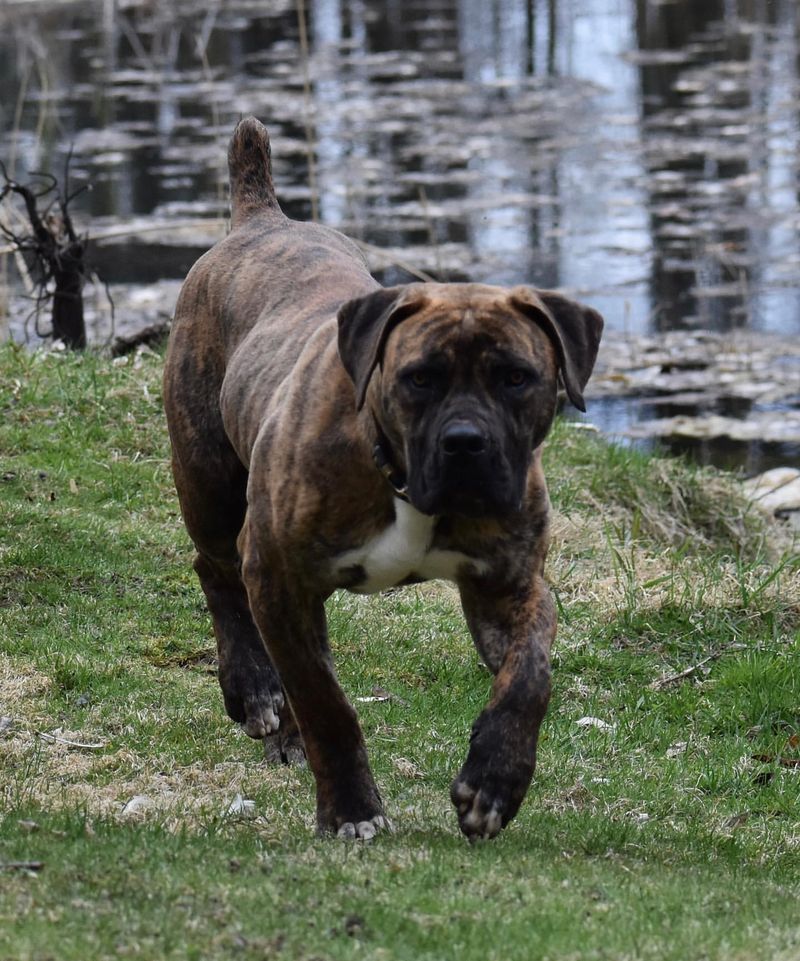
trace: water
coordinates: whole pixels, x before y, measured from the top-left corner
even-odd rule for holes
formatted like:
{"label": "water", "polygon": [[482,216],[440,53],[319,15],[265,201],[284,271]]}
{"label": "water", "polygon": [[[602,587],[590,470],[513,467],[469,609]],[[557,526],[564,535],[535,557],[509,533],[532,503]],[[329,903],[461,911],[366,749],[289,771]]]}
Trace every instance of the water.
{"label": "water", "polygon": [[[75,200],[75,213],[98,234],[124,225],[158,229],[94,246],[95,264],[111,285],[141,285],[180,279],[197,256],[225,230],[225,143],[238,116],[253,112],[268,124],[272,136],[276,183],[286,213],[299,218],[318,217],[385,253],[369,253],[376,274],[386,283],[410,280],[409,268],[440,279],[561,287],[601,310],[611,330],[635,340],[677,330],[750,331],[796,348],[800,331],[799,26],[795,0],[411,0],[307,0],[309,58],[303,57],[296,2],[126,3],[96,2],[6,3],[0,12],[0,155],[21,180],[37,169],[60,171],[72,145],[72,178],[94,188]],[[675,438],[667,443],[728,467],[800,462],[800,435],[780,444]],[[644,404],[611,397],[595,402],[590,416],[605,429],[619,433],[655,415]],[[683,409],[701,414],[742,398],[715,392]],[[775,405],[776,415],[800,408],[800,390],[791,379]],[[309,187],[308,139],[314,146],[313,192]]]}

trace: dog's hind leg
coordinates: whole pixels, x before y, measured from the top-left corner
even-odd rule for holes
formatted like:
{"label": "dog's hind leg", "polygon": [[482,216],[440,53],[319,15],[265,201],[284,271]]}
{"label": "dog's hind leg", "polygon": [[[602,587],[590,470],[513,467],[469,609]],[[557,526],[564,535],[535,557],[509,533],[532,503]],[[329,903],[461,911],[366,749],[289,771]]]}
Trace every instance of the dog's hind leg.
{"label": "dog's hind leg", "polygon": [[[227,713],[253,738],[264,739],[267,758],[294,761],[302,758],[302,743],[278,676],[251,615],[246,591],[242,582],[237,540],[245,516],[247,472],[226,437],[215,392],[214,364],[207,357],[198,362],[192,354],[175,349],[167,359],[164,382],[164,395],[172,445],[172,467],[185,525],[197,551],[194,565],[211,613],[218,652],[220,684]],[[187,320],[173,332],[173,349],[182,337],[192,337],[192,323]]]}
{"label": "dog's hind leg", "polygon": [[[297,761],[302,757],[302,746],[294,719],[284,696],[279,676],[270,659],[251,614],[246,591],[242,582],[236,539],[244,512],[238,493],[243,498],[243,484],[218,485],[218,476],[216,485],[208,477],[202,498],[194,492],[190,507],[183,507],[187,528],[197,548],[194,564],[211,613],[218,651],[219,671],[218,675],[227,714],[239,723],[250,737],[265,740],[265,754],[270,760]],[[186,483],[177,479],[181,472],[179,467],[175,476],[179,491],[186,492]]]}
{"label": "dog's hind leg", "polygon": [[198,551],[194,565],[202,585],[212,617],[218,650],[220,684],[227,714],[240,724],[250,737],[264,740],[266,759],[276,762],[295,763],[303,759],[302,742],[291,710],[283,692],[280,679],[268,655],[252,618],[245,590],[241,580],[238,556],[222,562]]}
{"label": "dog's hind leg", "polygon": [[199,550],[194,565],[204,591],[212,618],[217,642],[219,663],[219,679],[227,712],[230,717],[241,724],[248,735],[259,740],[279,730],[279,713],[285,704],[279,678],[269,659],[251,617],[246,595],[238,571],[238,559],[221,560]]}

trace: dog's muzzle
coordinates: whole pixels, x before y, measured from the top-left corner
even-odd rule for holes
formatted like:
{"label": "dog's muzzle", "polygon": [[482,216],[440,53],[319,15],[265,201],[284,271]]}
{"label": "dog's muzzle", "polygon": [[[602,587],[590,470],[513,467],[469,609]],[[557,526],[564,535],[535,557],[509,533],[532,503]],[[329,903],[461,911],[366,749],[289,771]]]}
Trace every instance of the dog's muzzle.
{"label": "dog's muzzle", "polygon": [[410,500],[423,512],[435,515],[502,516],[518,508],[521,495],[521,485],[513,483],[510,467],[498,444],[486,427],[476,421],[464,418],[455,418],[442,425],[434,443],[421,454],[418,471],[414,469],[413,458],[409,486]]}

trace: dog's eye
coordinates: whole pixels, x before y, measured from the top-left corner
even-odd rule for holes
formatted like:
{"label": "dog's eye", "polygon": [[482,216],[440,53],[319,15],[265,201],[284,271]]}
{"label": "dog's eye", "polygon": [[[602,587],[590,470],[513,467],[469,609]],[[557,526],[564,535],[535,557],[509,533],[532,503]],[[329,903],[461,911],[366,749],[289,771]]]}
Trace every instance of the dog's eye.
{"label": "dog's eye", "polygon": [[505,386],[512,388],[520,388],[526,385],[531,379],[529,374],[525,370],[516,369],[508,372],[505,377]]}
{"label": "dog's eye", "polygon": [[421,371],[415,371],[410,375],[409,380],[413,387],[420,389],[429,389],[432,385],[432,380],[429,375]]}

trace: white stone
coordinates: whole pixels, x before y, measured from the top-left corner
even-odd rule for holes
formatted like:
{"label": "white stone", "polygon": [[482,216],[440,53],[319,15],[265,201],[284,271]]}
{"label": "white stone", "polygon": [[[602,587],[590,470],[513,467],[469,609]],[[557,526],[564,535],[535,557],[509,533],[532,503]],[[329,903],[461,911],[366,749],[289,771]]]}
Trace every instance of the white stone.
{"label": "white stone", "polygon": [[245,799],[241,794],[237,793],[224,812],[226,816],[254,817],[256,813],[256,806],[254,800]]}
{"label": "white stone", "polygon": [[148,797],[144,795],[136,795],[129,800],[124,806],[121,812],[121,816],[130,816],[140,814],[149,809],[153,806],[153,801]]}
{"label": "white stone", "polygon": [[800,510],[800,470],[785,467],[770,470],[745,482],[744,486],[748,496],[766,509],[774,512],[783,511]]}
{"label": "white stone", "polygon": [[585,716],[576,721],[577,726],[585,728],[591,727],[600,730],[611,731],[615,730],[615,725],[599,718],[589,716]]}

